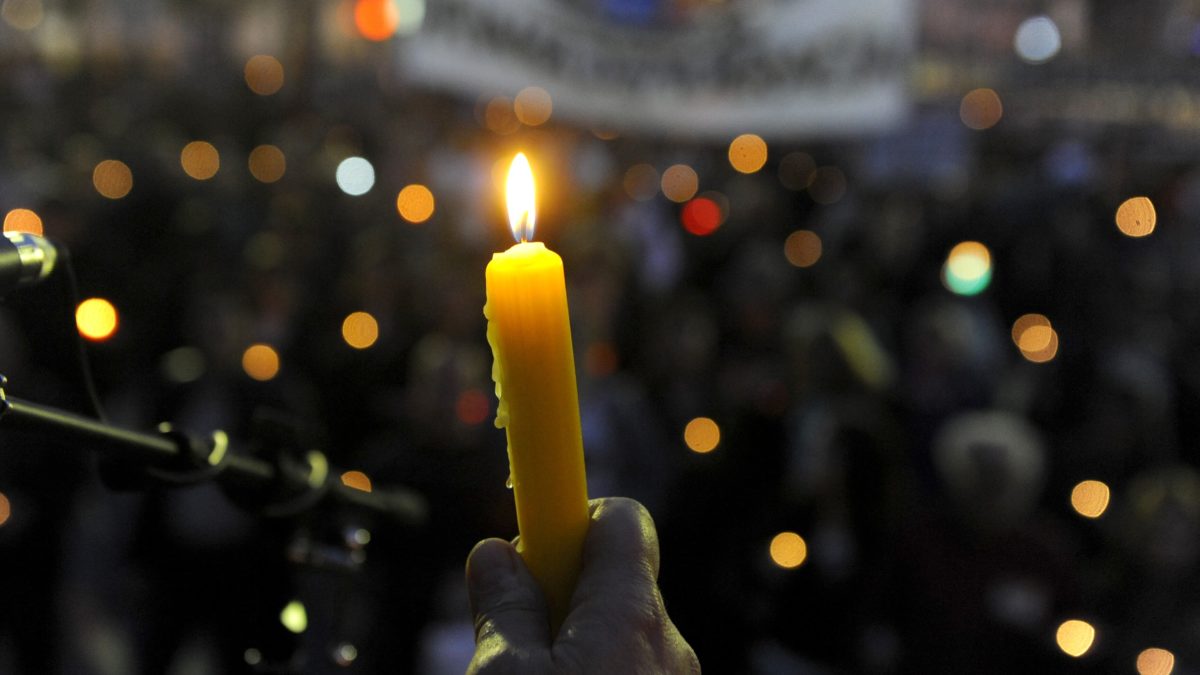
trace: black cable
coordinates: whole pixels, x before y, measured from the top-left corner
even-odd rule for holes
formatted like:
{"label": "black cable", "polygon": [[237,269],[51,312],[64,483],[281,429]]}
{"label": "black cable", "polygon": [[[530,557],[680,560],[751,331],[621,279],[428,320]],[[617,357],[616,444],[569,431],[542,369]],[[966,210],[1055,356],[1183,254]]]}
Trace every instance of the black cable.
{"label": "black cable", "polygon": [[66,246],[55,242],[60,264],[65,270],[67,285],[68,316],[76,344],[77,362],[83,381],[88,400],[91,404],[93,413],[97,419],[103,422],[108,421],[97,391],[87,351],[87,346],[74,322],[74,317],[80,302],[77,279],[69,250]]}

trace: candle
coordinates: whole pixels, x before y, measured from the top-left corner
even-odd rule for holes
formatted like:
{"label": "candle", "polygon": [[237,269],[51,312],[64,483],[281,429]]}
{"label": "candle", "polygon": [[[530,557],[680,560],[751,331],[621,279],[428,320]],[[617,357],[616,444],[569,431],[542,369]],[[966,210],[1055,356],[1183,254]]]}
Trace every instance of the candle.
{"label": "candle", "polygon": [[589,521],[578,399],[562,259],[539,242],[531,242],[536,216],[532,172],[523,153],[513,159],[507,185],[509,221],[518,243],[502,253],[495,253],[486,270],[487,299],[483,313],[488,320],[487,335],[494,357],[492,372],[499,401],[495,425],[506,430],[510,471],[520,537],[517,548],[546,597],[552,634],[556,632],[566,615],[580,566],[582,547]]}

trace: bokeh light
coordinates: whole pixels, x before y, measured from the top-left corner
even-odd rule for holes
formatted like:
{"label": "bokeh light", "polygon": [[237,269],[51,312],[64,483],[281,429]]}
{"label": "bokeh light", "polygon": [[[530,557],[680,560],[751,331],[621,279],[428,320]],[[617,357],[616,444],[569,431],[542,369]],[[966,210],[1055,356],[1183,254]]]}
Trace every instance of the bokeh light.
{"label": "bokeh light", "polygon": [[408,35],[416,33],[422,27],[426,13],[426,0],[393,0],[396,4],[399,20],[396,32],[402,35]]}
{"label": "bokeh light", "polygon": [[350,470],[342,473],[340,477],[341,483],[347,487],[360,491],[368,493],[372,492],[372,483],[368,475],[361,471],[357,470]]}
{"label": "bokeh light", "polygon": [[276,146],[268,144],[256,146],[250,153],[248,160],[248,167],[251,174],[256,180],[265,183],[274,183],[281,179],[286,171],[286,158],[282,150]]}
{"label": "bokeh light", "polygon": [[344,159],[337,167],[335,177],[339,188],[345,193],[352,196],[360,196],[370,191],[375,184],[375,173],[373,165],[364,158],[355,156]]}
{"label": "bokeh light", "polygon": [[664,195],[670,200],[677,203],[683,203],[693,198],[698,190],[699,184],[698,176],[695,170],[684,164],[675,164],[666,169],[662,174],[661,181],[661,188]]}
{"label": "bokeh light", "polygon": [[759,136],[754,134],[744,134],[735,138],[730,144],[728,150],[728,159],[733,168],[739,172],[749,174],[759,171],[766,164],[768,153],[767,143]]}
{"label": "bokeh light", "polygon": [[659,173],[653,166],[643,163],[632,165],[625,173],[623,179],[623,188],[628,196],[637,201],[648,201],[657,195],[659,188]]}
{"label": "bokeh light", "polygon": [[1151,200],[1143,195],[1126,199],[1118,208],[1115,215],[1115,221],[1119,230],[1124,234],[1130,237],[1143,237],[1152,233],[1156,226],[1156,210]]}
{"label": "bokeh light", "polygon": [[242,367],[244,372],[253,379],[264,382],[275,378],[279,373],[281,366],[280,357],[274,348],[267,344],[260,343],[249,346],[242,354]]}
{"label": "bokeh light", "polygon": [[1175,663],[1175,654],[1165,649],[1153,647],[1144,650],[1137,655],[1136,664],[1138,675],[1172,675]]}
{"label": "bokeh light", "polygon": [[201,378],[206,371],[206,360],[202,351],[195,347],[184,346],[169,351],[162,358],[160,366],[164,378],[168,381],[181,384],[191,383]]}
{"label": "bokeh light", "polygon": [[107,198],[115,200],[125,197],[131,191],[133,184],[133,179],[131,170],[123,161],[112,159],[107,159],[98,163],[93,170],[93,184],[98,193]]}
{"label": "bokeh light", "polygon": [[772,539],[769,546],[769,553],[772,561],[777,565],[786,569],[793,569],[803,564],[807,557],[807,545],[804,539],[797,533],[788,531],[777,533]]}
{"label": "bokeh light", "polygon": [[8,25],[17,30],[24,31],[30,31],[38,27],[42,22],[45,16],[42,0],[4,0],[0,7],[0,16]]}
{"label": "bokeh light", "polygon": [[300,600],[291,600],[283,609],[280,614],[280,623],[289,631],[296,634],[304,633],[307,628],[308,624],[308,619],[306,609]]}
{"label": "bokeh light", "polygon": [[1045,337],[1045,343],[1041,342],[1041,332],[1027,337],[1026,333],[1032,329],[1042,327],[1050,330],[1051,324],[1048,318],[1041,314],[1035,313],[1029,313],[1023,315],[1014,321],[1011,332],[1011,337],[1015,345],[1023,351],[1029,349],[1040,350],[1049,344],[1049,333]]}
{"label": "bokeh light", "polygon": [[220,163],[219,154],[217,150],[212,144],[205,141],[192,141],[185,145],[180,154],[180,163],[185,173],[190,177],[197,180],[209,180],[219,171]]}
{"label": "bokeh light", "polygon": [[11,516],[11,506],[10,501],[4,493],[0,493],[0,527],[4,526],[7,523]]}
{"label": "bokeh light", "polygon": [[244,70],[245,81],[250,90],[256,94],[264,96],[273,95],[281,89],[284,83],[284,70],[280,61],[273,56],[260,54],[251,57],[245,65]]}
{"label": "bokeh light", "polygon": [[78,331],[84,338],[94,341],[105,341],[114,335],[118,327],[118,314],[114,305],[106,299],[97,297],[86,299],[78,305],[75,315]]}
{"label": "bokeh light", "polygon": [[399,10],[392,0],[356,0],[354,11],[354,20],[355,26],[361,36],[367,40],[376,41],[387,40],[395,34],[399,26],[400,21]]}
{"label": "bokeh light", "polygon": [[507,135],[516,132],[520,127],[520,121],[514,112],[512,100],[505,96],[497,96],[490,99],[485,108],[484,117],[487,128],[493,132],[502,135]]}
{"label": "bokeh light", "polygon": [[817,167],[815,161],[811,155],[803,152],[791,152],[784,156],[780,161],[778,172],[779,180],[787,189],[798,192],[806,189],[811,185]]}
{"label": "bokeh light", "polygon": [[957,294],[967,296],[978,294],[987,288],[992,278],[992,266],[990,250],[978,241],[966,241],[958,244],[951,249],[942,270],[942,280],[947,289]]}
{"label": "bokeh light", "polygon": [[1093,626],[1086,621],[1075,619],[1071,619],[1060,624],[1056,632],[1056,641],[1060,649],[1065,653],[1073,657],[1081,657],[1091,649],[1096,636],[1096,632]]}
{"label": "bokeh light", "polygon": [[356,349],[366,349],[375,344],[379,336],[379,328],[377,320],[369,313],[362,311],[356,311],[348,315],[344,320],[342,326],[342,335],[345,342],[350,346]]}
{"label": "bokeh light", "polygon": [[423,223],[431,217],[435,209],[435,201],[433,193],[426,186],[419,184],[411,184],[406,186],[399,192],[396,203],[397,210],[401,217],[413,224]]}
{"label": "bokeh light", "polygon": [[[1059,344],[1059,337],[1057,331],[1050,327],[1049,334],[1049,338],[1044,348],[1033,351],[1028,351],[1022,350],[1022,356],[1029,361],[1035,363],[1045,363],[1054,359],[1058,352]],[[1041,343],[1041,333],[1039,327],[1034,327],[1023,335],[1027,335],[1033,330],[1035,337],[1027,338],[1027,341],[1035,345]]]}
{"label": "bokeh light", "polygon": [[822,254],[822,240],[814,231],[801,229],[789,234],[784,243],[784,254],[789,263],[796,267],[803,268],[811,267],[818,262]]}
{"label": "bokeh light", "polygon": [[705,417],[698,417],[691,420],[686,424],[683,435],[685,443],[691,451],[701,454],[707,454],[718,447],[721,435],[718,424],[712,419]]}
{"label": "bokeh light", "polygon": [[986,130],[996,125],[1000,120],[1003,114],[1003,107],[998,93],[991,88],[978,88],[969,92],[963,97],[960,107],[960,118],[967,127],[976,130]]}
{"label": "bokeh light", "polygon": [[469,388],[460,393],[455,402],[455,415],[462,423],[473,426],[481,424],[487,419],[490,412],[490,401],[488,395],[482,390],[475,388]]}
{"label": "bokeh light", "polygon": [[1100,517],[1107,510],[1110,500],[1110,489],[1108,485],[1098,480],[1084,480],[1073,487],[1070,498],[1072,506],[1076,512],[1085,517],[1094,519]]}
{"label": "bokeh light", "polygon": [[516,96],[513,102],[513,109],[518,121],[528,126],[538,126],[547,122],[552,114],[553,104],[550,94],[542,87],[530,86],[520,91]]}
{"label": "bokeh light", "polygon": [[1035,16],[1024,20],[1018,28],[1014,36],[1014,48],[1019,57],[1027,62],[1037,64],[1048,61],[1058,53],[1061,47],[1061,37],[1057,26],[1053,20],[1046,16]]}
{"label": "bokeh light", "polygon": [[20,232],[40,236],[44,234],[42,220],[38,214],[30,209],[20,208],[16,208],[9,211],[5,216],[3,223],[3,232]]}
{"label": "bokeh light", "polygon": [[847,186],[845,174],[839,168],[831,166],[824,166],[818,168],[813,172],[808,186],[809,194],[816,203],[824,205],[834,204],[844,196]]}
{"label": "bokeh light", "polygon": [[686,231],[697,236],[706,236],[712,234],[723,223],[723,214],[719,205],[713,200],[707,197],[698,197],[691,200],[681,208],[680,217],[681,223]]}

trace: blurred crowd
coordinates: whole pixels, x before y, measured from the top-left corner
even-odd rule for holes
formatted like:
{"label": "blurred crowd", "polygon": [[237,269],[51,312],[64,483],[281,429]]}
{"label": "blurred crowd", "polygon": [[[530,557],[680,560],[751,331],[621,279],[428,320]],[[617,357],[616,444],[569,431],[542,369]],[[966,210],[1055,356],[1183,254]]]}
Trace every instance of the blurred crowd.
{"label": "blurred crowd", "polygon": [[[803,143],[771,140],[765,167],[746,174],[730,165],[725,144],[648,139],[563,124],[496,124],[494,107],[405,86],[379,69],[300,69],[279,97],[261,97],[242,84],[242,62],[217,52],[188,67],[101,51],[96,63],[63,72],[47,59],[9,51],[0,73],[0,213],[25,207],[39,214],[47,237],[70,249],[81,296],[108,298],[120,313],[116,334],[86,346],[107,417],[126,428],[151,429],[162,420],[201,433],[224,428],[243,452],[268,452],[259,421],[264,410],[290,420],[294,451],[320,447],[338,469],[362,471],[379,492],[402,484],[430,500],[430,522],[403,528],[374,513],[327,504],[293,517],[269,518],[239,506],[215,485],[111,491],[88,449],[0,429],[0,673],[461,672],[473,648],[461,566],[474,541],[517,534],[483,328],[483,266],[509,243],[496,171],[520,148],[532,156],[542,194],[540,233],[565,260],[591,496],[630,495],[650,507],[663,544],[661,584],[669,612],[709,673],[1130,672],[1145,648],[1169,649],[1180,673],[1195,669],[1200,480],[1190,448],[1199,394],[1200,274],[1200,174],[1179,147],[1195,140],[1134,126],[1103,130],[1007,119],[983,131],[965,127],[957,101],[919,104],[900,128],[882,137]],[[74,300],[61,273],[40,286],[11,292],[0,304],[0,365],[10,395],[93,415],[75,350]],[[661,174],[682,163],[721,212],[715,230],[701,237],[683,226],[683,205],[658,189]],[[990,249],[989,284],[976,294],[956,294],[942,274],[949,250],[967,240]],[[1009,338],[1014,320],[1038,312],[1054,322],[1058,350],[1036,363]],[[1127,238],[1113,224],[1116,207],[1135,194],[1151,198],[1159,225],[1149,237]],[[221,169],[208,181],[180,170],[179,148],[200,137],[220,151]],[[96,193],[93,167],[113,156],[129,165],[134,187],[115,201]],[[288,169],[276,183],[254,180],[244,167],[249,151],[264,142],[283,149]],[[360,155],[375,164],[374,188],[351,196],[333,179],[339,160]],[[400,187],[426,184],[437,200],[432,218],[411,224],[395,212]],[[1089,478],[1112,488],[1112,506],[1093,520],[1072,509],[1072,487]],[[357,310],[377,319],[379,341],[361,350],[343,340],[342,321]],[[277,375],[250,378],[242,362],[250,344],[269,344],[281,358]],[[807,546],[801,565],[787,568],[769,550],[778,532],[798,532]],[[720,428],[715,450],[699,453],[684,440],[685,426],[703,416]],[[1066,655],[1059,628],[1073,618],[1095,628],[1081,659]],[[784,245],[798,229],[816,236],[802,257]]]}

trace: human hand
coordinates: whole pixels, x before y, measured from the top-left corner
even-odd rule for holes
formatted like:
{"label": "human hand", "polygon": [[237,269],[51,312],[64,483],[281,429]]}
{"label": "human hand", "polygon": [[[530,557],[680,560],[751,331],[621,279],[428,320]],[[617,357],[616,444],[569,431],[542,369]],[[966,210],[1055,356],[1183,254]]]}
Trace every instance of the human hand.
{"label": "human hand", "polygon": [[467,561],[468,592],[475,621],[476,651],[467,672],[478,675],[555,675],[701,673],[696,655],[669,618],[656,582],[659,570],[659,546],[653,521],[643,505],[625,497],[590,500],[591,523],[584,544],[582,570],[571,601],[570,609],[556,638],[549,634],[547,611],[541,591],[518,553],[509,542],[489,538],[476,545]]}

